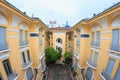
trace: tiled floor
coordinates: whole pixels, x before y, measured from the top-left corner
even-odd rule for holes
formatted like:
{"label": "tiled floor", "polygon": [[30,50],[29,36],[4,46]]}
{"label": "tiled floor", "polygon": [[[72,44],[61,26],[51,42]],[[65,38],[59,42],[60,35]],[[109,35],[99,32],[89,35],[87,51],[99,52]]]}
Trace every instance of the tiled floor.
{"label": "tiled floor", "polygon": [[73,80],[73,77],[71,71],[68,67],[69,66],[67,66],[60,64],[54,64],[56,65],[52,65],[48,67],[47,76],[47,80]]}

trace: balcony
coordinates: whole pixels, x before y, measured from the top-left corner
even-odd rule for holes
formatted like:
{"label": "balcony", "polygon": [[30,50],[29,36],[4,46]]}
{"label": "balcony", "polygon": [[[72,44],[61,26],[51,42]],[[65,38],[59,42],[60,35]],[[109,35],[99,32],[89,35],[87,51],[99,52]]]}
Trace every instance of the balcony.
{"label": "balcony", "polygon": [[23,63],[22,65],[22,69],[26,69],[30,67],[32,64],[33,63],[32,60],[28,61],[27,63]]}
{"label": "balcony", "polygon": [[43,41],[39,41],[39,44],[42,45]]}
{"label": "balcony", "polygon": [[7,42],[0,42],[0,53],[5,52],[10,50],[8,47],[8,46]]}
{"label": "balcony", "polygon": [[14,73],[8,76],[8,80],[17,80],[18,76],[18,73],[14,72]]}
{"label": "balcony", "polygon": [[109,77],[111,76],[108,76],[103,70],[100,74],[100,76],[101,76],[103,80],[113,80]]}
{"label": "balcony", "polygon": [[110,49],[108,51],[111,53],[109,55],[112,57],[119,59],[120,59],[120,45],[118,44],[113,44],[113,43],[110,45]]}
{"label": "balcony", "polygon": [[87,60],[89,61],[86,61],[87,65],[93,69],[96,69],[96,65],[94,65],[91,61]]}
{"label": "balcony", "polygon": [[35,80],[34,77],[34,76],[33,72],[31,68],[29,68],[27,69],[25,75],[26,73],[25,77],[26,79],[24,80]]}
{"label": "balcony", "polygon": [[80,47],[80,41],[78,39],[76,43],[78,47],[79,45]]}

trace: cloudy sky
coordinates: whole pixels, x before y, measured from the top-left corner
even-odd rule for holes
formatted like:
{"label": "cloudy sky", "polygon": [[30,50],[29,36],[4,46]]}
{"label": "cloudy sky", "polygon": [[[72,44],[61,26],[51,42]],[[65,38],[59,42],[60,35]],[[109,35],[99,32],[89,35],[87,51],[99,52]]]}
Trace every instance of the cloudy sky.
{"label": "cloudy sky", "polygon": [[82,19],[85,18],[90,18],[94,15],[92,14],[95,13],[97,14],[101,12],[111,6],[119,1],[120,1],[120,0],[6,0],[11,3],[15,6],[22,11],[27,13],[27,15],[32,16],[33,13],[34,17],[39,17],[46,25],[50,25],[49,24],[50,19],[52,21],[56,21],[57,23],[57,25],[64,26],[62,25],[66,23],[67,20],[70,26],[73,26],[74,25]]}

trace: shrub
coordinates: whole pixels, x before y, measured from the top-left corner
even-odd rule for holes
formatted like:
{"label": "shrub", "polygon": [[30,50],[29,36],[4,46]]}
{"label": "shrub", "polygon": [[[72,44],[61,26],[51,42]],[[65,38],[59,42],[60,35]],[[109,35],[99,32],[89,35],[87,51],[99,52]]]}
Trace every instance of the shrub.
{"label": "shrub", "polygon": [[72,57],[70,52],[65,52],[64,56],[65,60],[65,64],[72,66]]}
{"label": "shrub", "polygon": [[52,64],[55,63],[59,58],[60,60],[61,54],[61,52],[59,50],[58,52],[53,49],[55,48],[49,47],[45,49],[45,57],[46,65]]}

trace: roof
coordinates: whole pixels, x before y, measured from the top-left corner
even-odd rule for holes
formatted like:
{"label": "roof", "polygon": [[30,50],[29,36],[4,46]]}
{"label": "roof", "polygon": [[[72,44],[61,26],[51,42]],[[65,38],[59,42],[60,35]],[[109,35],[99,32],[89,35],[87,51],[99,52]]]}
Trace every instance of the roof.
{"label": "roof", "polygon": [[51,30],[68,30],[68,28],[60,27],[61,26],[53,28],[48,28]]}
{"label": "roof", "polygon": [[17,8],[13,5],[7,1],[5,0],[2,1],[4,2],[9,6],[13,8],[17,11],[24,15],[25,16],[29,18],[31,18],[25,13],[27,12],[22,12],[21,10]]}
{"label": "roof", "polygon": [[117,3],[113,5],[101,12],[95,15],[91,18],[87,21],[89,21],[93,19],[98,17],[99,16],[100,16],[109,11],[119,6],[120,4],[120,2]]}
{"label": "roof", "polygon": [[72,27],[72,28],[76,26],[78,24],[83,22],[87,22],[85,23],[89,22],[94,19],[100,16],[113,9],[119,6],[120,6],[120,2],[119,2],[115,4],[103,11],[97,14],[93,14],[95,15],[91,18],[88,18],[82,19]]}

